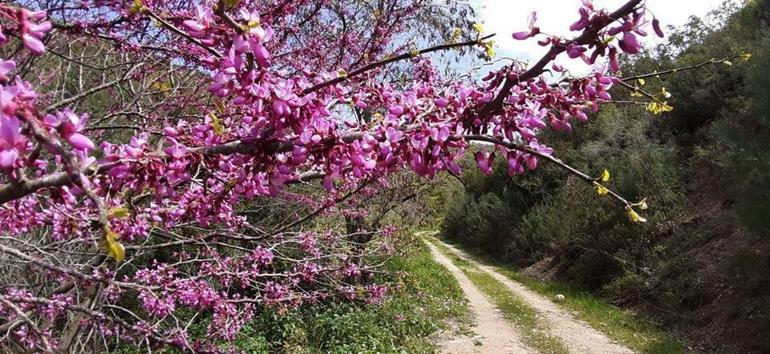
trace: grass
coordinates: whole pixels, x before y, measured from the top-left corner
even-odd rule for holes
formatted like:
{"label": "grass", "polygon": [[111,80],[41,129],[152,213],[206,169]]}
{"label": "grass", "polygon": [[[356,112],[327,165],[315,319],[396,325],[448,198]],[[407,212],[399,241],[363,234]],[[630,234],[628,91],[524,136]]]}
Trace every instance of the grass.
{"label": "grass", "polygon": [[[687,352],[685,344],[673,337],[650,322],[637,316],[630,311],[621,309],[604,300],[589,293],[563,283],[537,280],[522,274],[511,266],[476,253],[469,252],[484,263],[495,267],[498,272],[540,294],[548,298],[553,298],[557,293],[565,296],[566,302],[558,304],[576,314],[578,318],[586,322],[594,328],[603,332],[612,339],[627,346],[637,352],[663,354]],[[458,248],[462,245],[454,245]]]}
{"label": "grass", "polygon": [[497,267],[498,272],[525,285],[530,289],[552,299],[556,294],[563,294],[567,300],[560,305],[577,314],[579,318],[585,321],[598,330],[603,332],[612,339],[626,345],[636,351],[644,353],[685,353],[686,349],[685,344],[674,338],[650,322],[635,316],[632,312],[621,309],[599,298],[564,284],[539,281],[526,276],[514,270]]}
{"label": "grass", "polygon": [[502,283],[495,279],[487,273],[479,269],[470,263],[457,256],[444,245],[438,242],[433,242],[445,255],[449,257],[452,261],[471,281],[479,290],[490,298],[497,308],[501,311],[505,318],[511,321],[521,330],[523,342],[542,353],[568,353],[567,347],[559,338],[549,335],[547,325],[539,319],[536,311],[523,300],[511,291]]}

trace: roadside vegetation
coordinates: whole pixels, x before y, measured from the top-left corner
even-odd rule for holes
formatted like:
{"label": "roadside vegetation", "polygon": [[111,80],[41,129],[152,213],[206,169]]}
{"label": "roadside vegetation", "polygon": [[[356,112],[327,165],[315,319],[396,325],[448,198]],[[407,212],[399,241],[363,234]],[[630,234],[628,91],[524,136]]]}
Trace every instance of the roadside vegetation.
{"label": "roadside vegetation", "polygon": [[[726,3],[706,19],[693,18],[684,27],[669,30],[668,41],[628,64],[623,76],[670,71],[667,75],[651,76],[631,83],[636,92],[618,86],[611,92],[615,100],[629,102],[644,92],[667,100],[673,111],[655,115],[643,105],[619,104],[605,107],[584,125],[576,125],[572,134],[549,133],[541,140],[557,149],[562,160],[598,178],[606,168],[610,174],[609,187],[635,201],[646,197],[645,223],[632,223],[615,202],[580,181],[547,164],[533,172],[510,178],[504,158],[495,161],[491,176],[474,169],[473,152],[492,148],[476,144],[466,158],[462,178],[445,178],[443,186],[434,193],[443,236],[469,250],[492,257],[502,269],[543,294],[563,293],[574,298],[565,306],[583,307],[583,319],[609,329],[608,334],[640,351],[663,352],[683,347],[651,333],[645,340],[639,325],[628,322],[628,317],[601,304],[612,304],[642,316],[672,332],[680,333],[693,351],[712,352],[770,351],[765,334],[770,330],[770,279],[765,269],[770,266],[770,163],[770,99],[767,88],[770,83],[770,55],[768,31],[770,2],[753,0],[744,4]],[[559,282],[541,284],[516,275],[523,271],[534,276]],[[578,296],[584,293],[602,298],[598,303]]]}
{"label": "roadside vegetation", "polygon": [[427,353],[434,352],[436,348],[430,336],[446,328],[449,321],[459,324],[461,331],[470,321],[463,293],[453,276],[444,268],[433,260],[427,247],[420,242],[411,242],[400,254],[389,260],[386,270],[395,275],[391,280],[396,281],[383,305],[370,306],[347,303],[334,303],[322,306],[310,306],[279,316],[273,313],[265,313],[254,321],[238,342],[238,348],[251,352],[276,351],[299,353],[327,353],[394,352]]}
{"label": "roadside vegetation", "polygon": [[[234,343],[236,349],[251,353],[266,353],[271,352],[296,353],[431,353],[436,351],[433,335],[442,330],[465,333],[471,320],[463,293],[454,277],[443,267],[434,261],[427,246],[406,232],[402,232],[398,235],[407,241],[400,252],[387,261],[381,281],[392,284],[383,304],[371,305],[348,302],[335,302],[305,305],[297,309],[282,312],[272,311],[263,311],[240,333]],[[204,336],[211,320],[202,320],[191,328],[191,333]],[[137,348],[126,346],[119,349],[116,353],[135,353]],[[234,349],[223,342],[222,350]]]}

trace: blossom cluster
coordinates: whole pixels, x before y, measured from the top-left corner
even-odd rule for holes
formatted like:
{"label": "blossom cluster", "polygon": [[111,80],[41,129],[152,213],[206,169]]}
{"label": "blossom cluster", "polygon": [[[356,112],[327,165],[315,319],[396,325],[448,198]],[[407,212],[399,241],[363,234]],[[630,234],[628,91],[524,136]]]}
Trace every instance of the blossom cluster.
{"label": "blossom cluster", "polygon": [[[373,282],[363,243],[331,231],[319,233],[280,229],[272,233],[256,228],[242,208],[263,198],[293,198],[315,208],[328,208],[346,219],[364,219],[370,216],[366,210],[333,206],[355,190],[367,199],[381,187],[357,188],[404,169],[429,179],[444,171],[461,175],[459,160],[474,140],[496,143],[496,152],[479,152],[474,156],[480,170],[490,174],[496,154],[506,159],[511,176],[535,169],[554,152],[540,137],[545,130],[568,132],[612,98],[608,91],[618,82],[618,52],[637,54],[648,24],[640,0],[631,0],[615,13],[596,8],[587,0],[579,8],[579,20],[569,28],[580,33],[574,40],[541,33],[532,14],[527,31],[513,33],[514,39],[536,38],[550,53],[534,67],[514,62],[488,74],[481,82],[452,79],[441,75],[428,56],[405,55],[412,69],[408,83],[387,81],[386,64],[407,46],[396,43],[404,28],[398,19],[376,12],[373,33],[364,35],[365,26],[353,27],[330,44],[318,29],[307,35],[318,47],[298,42],[298,29],[282,25],[281,19],[304,14],[313,1],[288,2],[276,8],[251,2],[200,2],[136,0],[129,6],[120,1],[85,1],[58,15],[57,29],[66,36],[113,43],[122,55],[150,66],[159,61],[196,79],[202,87],[165,87],[175,82],[154,70],[132,71],[115,83],[155,81],[151,97],[166,95],[152,107],[178,114],[172,118],[114,107],[107,114],[144,117],[128,137],[89,131],[89,121],[104,120],[67,101],[57,102],[17,74],[17,66],[45,53],[53,22],[46,20],[50,13],[1,4],[0,14],[4,19],[0,44],[22,43],[26,51],[0,62],[0,222],[3,236],[18,237],[45,229],[45,239],[56,245],[80,245],[83,254],[113,256],[94,263],[65,264],[38,254],[11,253],[21,260],[37,262],[36,275],[67,289],[85,287],[83,294],[102,294],[111,311],[80,309],[71,292],[39,295],[24,289],[11,289],[0,295],[26,312],[54,321],[66,311],[79,310],[89,317],[82,321],[108,336],[175,346],[192,351],[216,351],[218,341],[231,341],[261,306],[298,306],[304,302],[336,298],[382,303],[388,287]],[[606,57],[607,66],[587,76],[554,83],[541,76],[553,58],[562,53],[592,65]],[[39,328],[19,320],[15,339],[29,348],[45,350],[58,345],[52,328]],[[211,315],[207,339],[191,338],[175,316],[183,308]],[[286,190],[289,185],[318,178],[328,194],[319,200]],[[138,319],[115,313],[129,296],[139,302]],[[406,1],[397,14],[405,16],[420,11],[422,2]],[[0,319],[11,323],[21,316],[0,304]],[[336,60],[330,52],[347,48],[361,49],[365,55],[343,54]],[[455,46],[478,46],[478,40]],[[72,261],[76,252],[61,255]],[[660,33],[659,24],[653,20],[654,32]],[[173,257],[157,250],[172,250]],[[551,70],[564,72],[557,64]]]}

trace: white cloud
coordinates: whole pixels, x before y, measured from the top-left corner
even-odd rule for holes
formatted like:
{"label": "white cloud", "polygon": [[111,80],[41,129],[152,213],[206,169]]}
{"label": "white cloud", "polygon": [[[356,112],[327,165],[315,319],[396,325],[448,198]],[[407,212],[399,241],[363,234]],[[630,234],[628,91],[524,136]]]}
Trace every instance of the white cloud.
{"label": "white cloud", "polygon": [[[579,18],[577,10],[580,5],[580,0],[476,0],[479,17],[484,26],[485,33],[496,33],[497,57],[511,57],[534,62],[545,53],[546,49],[537,45],[534,40],[518,41],[513,39],[510,33],[526,30],[527,20],[531,11],[538,11],[538,24],[542,32],[570,37],[575,34],[570,34],[568,27]],[[669,25],[679,26],[686,23],[690,16],[704,16],[710,11],[717,8],[725,0],[646,0],[647,7],[661,22],[664,29]],[[557,62],[566,63],[572,72],[586,72],[588,68],[581,61],[569,60],[563,54]],[[606,8],[613,10],[624,4],[626,0],[595,0],[594,5],[598,8]],[[656,37],[652,34],[644,40],[648,43],[654,43]]]}

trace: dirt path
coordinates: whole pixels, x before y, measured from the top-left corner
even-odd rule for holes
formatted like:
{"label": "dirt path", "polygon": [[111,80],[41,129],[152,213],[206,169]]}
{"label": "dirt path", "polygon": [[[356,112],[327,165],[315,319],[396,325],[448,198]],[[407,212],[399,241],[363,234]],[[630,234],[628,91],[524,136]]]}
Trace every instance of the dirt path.
{"label": "dirt path", "polygon": [[438,263],[447,268],[458,281],[460,286],[468,299],[471,313],[474,319],[475,325],[472,330],[479,335],[475,337],[461,336],[450,337],[442,336],[439,341],[442,353],[532,353],[533,351],[521,343],[519,335],[512,324],[508,322],[489,300],[478,290],[459,268],[454,265],[451,260],[439,251],[435,246],[427,242],[432,254]]}
{"label": "dirt path", "polygon": [[[525,301],[540,314],[550,330],[551,334],[561,339],[571,353],[634,353],[630,349],[614,342],[601,332],[594,329],[584,322],[576,318],[569,312],[561,308],[550,300],[530,290],[524,286],[499,273],[492,267],[481,264],[460,250],[448,244],[444,244],[458,256],[472,264],[504,284],[518,296]],[[444,259],[436,258],[440,263],[446,266],[445,262],[452,263],[445,256],[439,255]],[[481,324],[486,321],[481,313],[476,318]],[[449,270],[459,279],[457,271],[462,275],[460,270],[454,267],[456,271]],[[478,328],[478,334],[487,334],[482,328]],[[487,304],[491,306],[483,295],[479,294]],[[473,287],[469,280],[463,276],[465,282],[469,283]],[[493,309],[494,316],[501,317]],[[435,248],[431,244],[431,250],[435,253]],[[472,304],[476,300],[469,298]]]}

